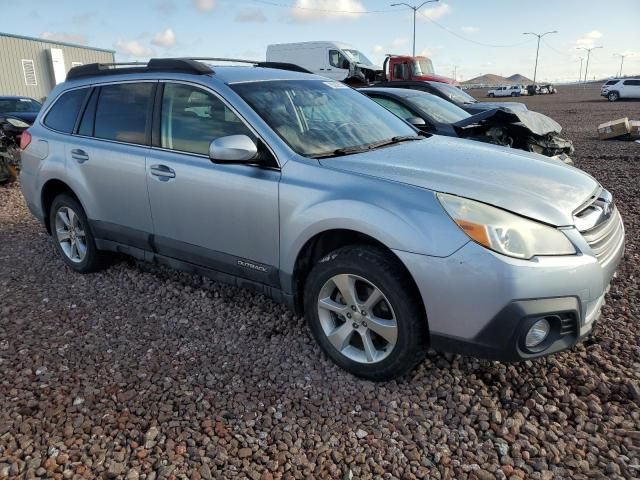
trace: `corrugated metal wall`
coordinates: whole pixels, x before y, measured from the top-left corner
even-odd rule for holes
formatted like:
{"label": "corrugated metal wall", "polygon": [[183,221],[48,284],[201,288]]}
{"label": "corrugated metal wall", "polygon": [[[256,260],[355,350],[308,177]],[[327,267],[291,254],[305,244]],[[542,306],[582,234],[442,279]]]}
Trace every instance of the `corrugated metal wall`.
{"label": "corrugated metal wall", "polygon": [[[67,72],[71,67],[73,62],[80,62],[84,64],[97,62],[108,63],[114,62],[114,54],[110,51],[77,47],[41,40],[20,38],[0,33],[0,95],[18,95],[31,97],[40,100],[46,97],[55,85],[51,64],[49,48],[58,48],[63,50],[65,65]],[[33,60],[35,69],[37,85],[26,85],[22,64],[22,59]]]}

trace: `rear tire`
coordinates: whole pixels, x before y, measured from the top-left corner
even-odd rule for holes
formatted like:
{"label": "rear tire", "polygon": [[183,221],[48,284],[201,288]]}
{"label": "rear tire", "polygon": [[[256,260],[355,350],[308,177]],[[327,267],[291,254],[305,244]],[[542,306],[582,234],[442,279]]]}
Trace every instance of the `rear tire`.
{"label": "rear tire", "polygon": [[90,273],[104,268],[107,264],[108,257],[106,252],[98,250],[85,213],[79,202],[71,195],[65,193],[57,196],[52,203],[49,218],[49,223],[56,250],[68,266],[79,273]]}
{"label": "rear tire", "polygon": [[356,376],[376,381],[389,380],[406,374],[424,358],[428,345],[428,331],[426,317],[417,289],[397,259],[382,249],[364,245],[356,245],[341,248],[324,257],[314,266],[307,279],[304,299],[306,320],[313,336],[322,349],[337,365]]}
{"label": "rear tire", "polygon": [[496,96],[492,93],[489,93],[488,96],[489,98],[493,98]]}
{"label": "rear tire", "polygon": [[614,102],[618,100],[619,99],[619,95],[618,92],[609,92],[607,96],[607,97],[610,102]]}

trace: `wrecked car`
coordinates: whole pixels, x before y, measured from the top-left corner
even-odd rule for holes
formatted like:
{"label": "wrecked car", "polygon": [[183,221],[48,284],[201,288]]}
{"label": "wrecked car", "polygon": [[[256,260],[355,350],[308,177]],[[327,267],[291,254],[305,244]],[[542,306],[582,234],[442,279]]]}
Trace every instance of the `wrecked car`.
{"label": "wrecked car", "polygon": [[18,118],[0,115],[0,184],[10,183],[16,180],[20,164],[19,146],[22,134],[30,125]]}
{"label": "wrecked car", "polygon": [[507,108],[511,110],[527,110],[527,106],[523,103],[519,102],[480,102],[470,95],[462,90],[453,86],[441,82],[425,81],[394,81],[377,83],[375,87],[388,88],[399,88],[416,90],[426,92],[441,98],[455,105],[473,115],[488,110],[499,108]]}
{"label": "wrecked car", "polygon": [[560,160],[568,164],[573,164],[570,156],[574,150],[572,142],[560,135],[562,127],[552,119],[537,112],[525,110],[509,110],[502,108],[491,109],[472,115],[453,104],[431,94],[408,89],[371,87],[360,89],[360,91],[415,127],[424,132],[475,140],[519,149],[537,153]]}

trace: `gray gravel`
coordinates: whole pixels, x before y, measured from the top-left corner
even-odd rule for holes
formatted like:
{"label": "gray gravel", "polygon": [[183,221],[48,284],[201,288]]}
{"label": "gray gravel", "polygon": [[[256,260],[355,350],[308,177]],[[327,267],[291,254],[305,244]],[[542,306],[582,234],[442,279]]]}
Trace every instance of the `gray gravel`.
{"label": "gray gravel", "polygon": [[597,122],[637,113],[640,103],[577,102],[598,95],[564,88],[559,95],[524,100],[558,120],[576,144],[575,162],[613,191],[626,222],[628,250],[592,339],[570,351],[542,360],[513,365],[433,353],[407,379],[379,384],[354,379],[325,359],[309,336],[302,320],[283,307],[247,291],[124,258],[103,272],[86,276],[71,273],[55,255],[51,240],[28,212],[16,185],[0,188],[0,477],[107,478],[146,479],[175,478],[358,478],[475,478],[479,479],[630,478],[640,476],[640,342],[638,337],[640,217],[640,145],[618,142],[602,143],[593,138]]}

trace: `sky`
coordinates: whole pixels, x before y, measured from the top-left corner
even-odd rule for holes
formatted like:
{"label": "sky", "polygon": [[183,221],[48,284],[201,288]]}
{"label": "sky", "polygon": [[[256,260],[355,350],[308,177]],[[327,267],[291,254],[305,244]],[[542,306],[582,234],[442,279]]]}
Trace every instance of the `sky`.
{"label": "sky", "polygon": [[[398,0],[24,0],[0,0],[3,20],[0,24],[0,31],[116,50],[116,61],[144,60],[151,57],[184,56],[201,56],[264,59],[267,44],[319,40],[348,42],[380,66],[386,53],[411,54],[413,11],[405,6],[390,6]],[[619,74],[621,61],[620,54],[625,55],[623,74],[640,74],[640,0],[618,0],[613,4],[580,0],[545,0],[523,1],[491,0],[440,0],[423,6],[418,12],[416,24],[416,53],[431,57],[437,73],[463,80],[487,73],[507,76],[517,73],[533,78],[537,38],[523,33],[557,31],[544,37],[540,45],[537,77],[539,81],[577,81],[582,63],[583,76],[587,52],[578,48],[603,47],[591,51],[588,78],[603,78]],[[411,5],[421,4],[420,0],[406,0]]]}

